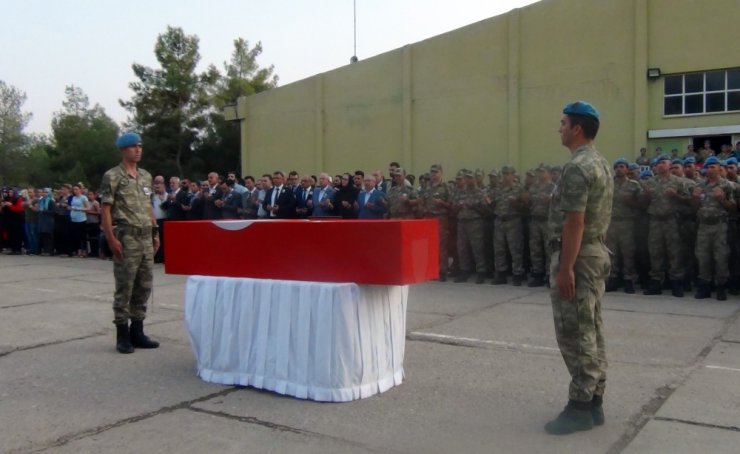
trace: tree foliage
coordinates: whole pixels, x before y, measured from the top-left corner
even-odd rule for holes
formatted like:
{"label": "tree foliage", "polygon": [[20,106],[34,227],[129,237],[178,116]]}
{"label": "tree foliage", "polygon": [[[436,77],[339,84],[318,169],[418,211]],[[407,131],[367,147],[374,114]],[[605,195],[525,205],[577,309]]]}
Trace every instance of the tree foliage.
{"label": "tree foliage", "polygon": [[19,175],[19,170],[26,155],[27,150],[28,138],[23,131],[31,118],[31,114],[21,111],[26,99],[26,94],[17,88],[0,80],[0,182],[9,183],[16,183]]}

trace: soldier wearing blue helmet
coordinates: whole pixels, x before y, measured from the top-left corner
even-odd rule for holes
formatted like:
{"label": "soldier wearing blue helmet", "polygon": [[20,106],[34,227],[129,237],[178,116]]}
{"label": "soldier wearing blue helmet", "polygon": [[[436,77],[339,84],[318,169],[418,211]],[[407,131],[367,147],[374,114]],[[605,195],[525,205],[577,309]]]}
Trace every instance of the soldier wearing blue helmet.
{"label": "soldier wearing blue helmet", "polygon": [[571,157],[564,167],[559,182],[553,192],[548,219],[550,231],[551,262],[550,269],[551,298],[557,342],[572,379],[569,388],[569,400],[564,410],[554,419],[545,425],[545,430],[552,434],[566,434],[590,429],[605,422],[602,405],[606,382],[606,359],[601,308],[605,279],[609,276],[610,258],[604,242],[610,220],[614,185],[611,164],[594,148],[594,141],[600,125],[600,115],[592,105],[582,100],[565,105],[559,131],[562,144],[571,151]]}

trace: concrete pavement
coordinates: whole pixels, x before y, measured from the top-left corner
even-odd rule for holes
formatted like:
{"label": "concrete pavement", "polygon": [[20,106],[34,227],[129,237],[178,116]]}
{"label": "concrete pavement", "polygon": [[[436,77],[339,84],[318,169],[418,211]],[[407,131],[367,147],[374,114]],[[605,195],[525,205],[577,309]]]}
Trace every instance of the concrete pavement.
{"label": "concrete pavement", "polygon": [[411,287],[409,306],[404,384],[366,400],[337,404],[303,401],[249,388],[245,389],[203,383],[195,374],[195,364],[183,322],[184,276],[168,276],[158,265],[155,274],[154,309],[147,322],[147,332],[163,343],[160,349],[120,356],[114,349],[114,327],[111,323],[112,263],[95,259],[11,256],[0,256],[0,452],[155,452],[444,453],[554,453],[737,452],[740,437],[740,299],[732,297],[727,302],[609,293],[603,308],[610,368],[605,406],[607,424],[588,432],[562,437],[547,436],[541,426],[559,412],[566,401],[568,377],[555,343],[548,294],[544,289],[433,282]]}

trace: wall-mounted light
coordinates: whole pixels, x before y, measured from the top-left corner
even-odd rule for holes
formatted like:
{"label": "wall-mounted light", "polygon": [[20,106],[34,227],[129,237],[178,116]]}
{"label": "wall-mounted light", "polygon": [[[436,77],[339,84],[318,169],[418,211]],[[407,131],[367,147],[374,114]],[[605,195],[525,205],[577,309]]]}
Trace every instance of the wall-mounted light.
{"label": "wall-mounted light", "polygon": [[647,77],[650,79],[655,79],[660,77],[661,73],[660,68],[648,68],[647,73]]}

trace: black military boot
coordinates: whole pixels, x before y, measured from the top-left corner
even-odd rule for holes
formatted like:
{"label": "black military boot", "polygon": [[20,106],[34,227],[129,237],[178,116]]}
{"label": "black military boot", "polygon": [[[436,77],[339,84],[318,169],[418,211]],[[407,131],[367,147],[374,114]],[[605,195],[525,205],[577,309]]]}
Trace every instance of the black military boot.
{"label": "black military boot", "polygon": [[496,272],[494,278],[492,282],[492,285],[502,285],[507,283],[507,278],[505,273],[501,272]]}
{"label": "black military boot", "polygon": [[545,431],[550,434],[559,435],[571,434],[577,431],[585,431],[594,428],[594,420],[591,412],[592,406],[592,402],[581,402],[570,400],[564,410],[554,419],[545,425]]}
{"label": "black military boot", "polygon": [[544,285],[544,275],[540,273],[532,273],[528,282],[528,287],[540,287]]}
{"label": "black military boot", "polygon": [[696,300],[697,299],[705,299],[711,297],[711,292],[709,286],[707,282],[701,280],[697,280],[697,290],[694,296]]}
{"label": "black military boot", "polygon": [[735,296],[740,295],[740,281],[736,277],[734,278],[730,278],[727,285],[728,293]]}
{"label": "black military boot", "polygon": [[599,395],[594,395],[591,402],[591,413],[594,425],[599,427],[605,423],[605,418],[603,408],[603,396]]}
{"label": "black military boot", "polygon": [[607,292],[612,292],[617,290],[618,288],[618,279],[614,277],[610,277],[607,281],[606,283],[605,290]]}
{"label": "black military boot", "polygon": [[625,280],[623,285],[624,287],[624,292],[627,294],[634,294],[635,292],[633,281],[629,280]]}
{"label": "black military boot", "polygon": [[159,347],[159,342],[153,340],[144,334],[143,329],[143,320],[132,320],[130,328],[130,337],[131,343],[135,348],[152,349]]}
{"label": "black military boot", "polygon": [[475,282],[477,284],[482,284],[485,282],[486,278],[486,273],[482,272],[477,274]]}
{"label": "black military boot", "polygon": [[454,280],[455,283],[460,283],[467,282],[468,278],[469,278],[470,274],[469,272],[459,271],[456,276]]}
{"label": "black military boot", "polygon": [[514,274],[512,277],[512,285],[517,287],[521,286],[524,281],[527,277],[524,275],[520,275]]}
{"label": "black military boot", "polygon": [[680,298],[684,297],[684,294],[682,282],[679,280],[673,280],[671,284],[672,284],[672,295],[675,297],[680,297]]}
{"label": "black military boot", "polygon": [[134,348],[131,342],[130,337],[128,323],[124,323],[122,324],[116,324],[116,350],[120,353],[125,354],[134,353]]}
{"label": "black military boot", "polygon": [[687,278],[685,278],[682,283],[684,292],[691,292],[692,290],[692,288],[691,279]]}
{"label": "black military boot", "polygon": [[648,287],[644,289],[643,294],[646,295],[661,295],[662,293],[662,283],[658,280],[650,280],[647,286]]}
{"label": "black military boot", "polygon": [[716,289],[716,300],[720,301],[724,301],[727,300],[727,296],[726,285],[724,284],[717,284]]}

